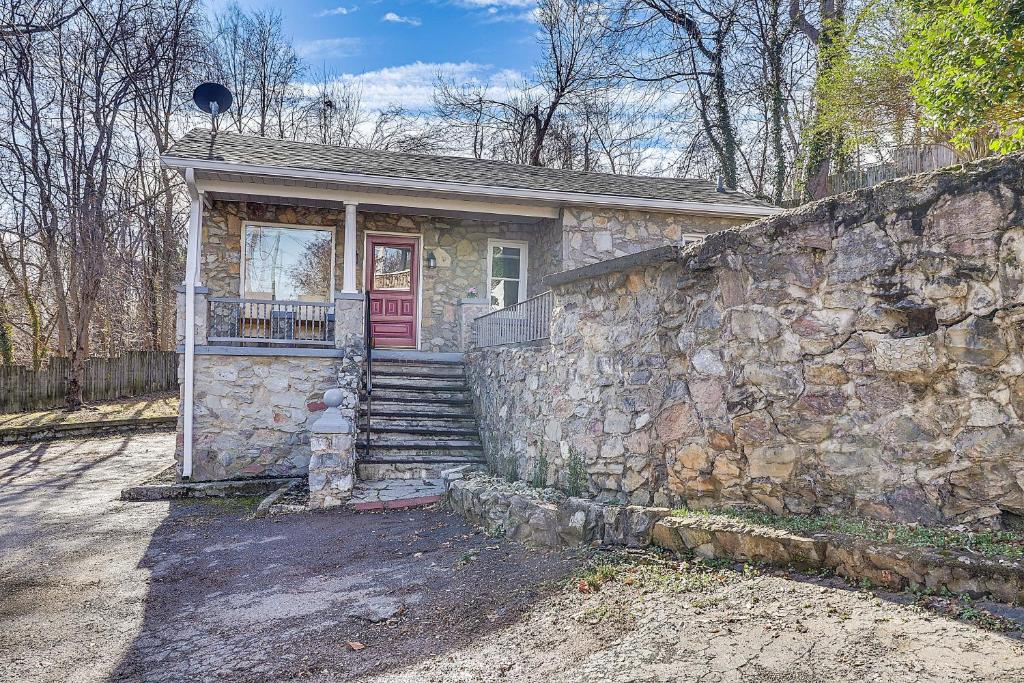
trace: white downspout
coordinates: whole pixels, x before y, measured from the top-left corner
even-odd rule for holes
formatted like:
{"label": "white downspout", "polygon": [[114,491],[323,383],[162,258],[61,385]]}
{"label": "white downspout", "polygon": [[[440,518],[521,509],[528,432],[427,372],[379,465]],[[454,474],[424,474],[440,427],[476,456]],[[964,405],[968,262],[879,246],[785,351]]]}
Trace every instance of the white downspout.
{"label": "white downspout", "polygon": [[195,343],[195,303],[196,287],[199,276],[199,255],[202,221],[202,198],[195,184],[194,168],[185,168],[185,180],[191,200],[191,205],[187,236],[188,240],[184,283],[185,291],[184,367],[183,396],[183,451],[182,478],[191,478],[193,469],[194,375]]}

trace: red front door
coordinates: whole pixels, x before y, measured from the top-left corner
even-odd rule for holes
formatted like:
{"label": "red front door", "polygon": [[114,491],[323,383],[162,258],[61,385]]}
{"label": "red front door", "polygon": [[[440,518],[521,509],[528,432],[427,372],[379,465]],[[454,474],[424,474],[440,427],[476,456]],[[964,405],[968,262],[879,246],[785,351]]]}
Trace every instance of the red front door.
{"label": "red front door", "polygon": [[370,296],[370,318],[374,347],[390,347],[415,348],[417,344],[417,321],[419,266],[418,240],[414,238],[369,234],[366,238],[367,259],[366,288]]}

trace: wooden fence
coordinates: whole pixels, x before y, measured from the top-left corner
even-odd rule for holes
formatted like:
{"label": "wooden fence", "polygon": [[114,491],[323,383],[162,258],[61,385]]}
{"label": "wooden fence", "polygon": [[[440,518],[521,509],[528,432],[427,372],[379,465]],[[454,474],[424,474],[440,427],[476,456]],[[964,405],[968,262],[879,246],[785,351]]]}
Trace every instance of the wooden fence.
{"label": "wooden fence", "polygon": [[[84,394],[86,402],[134,396],[177,389],[177,354],[172,351],[135,351],[116,358],[95,358],[87,361]],[[63,405],[70,364],[65,358],[51,358],[45,368],[38,371],[23,366],[0,367],[0,413],[6,413],[55,408]]]}

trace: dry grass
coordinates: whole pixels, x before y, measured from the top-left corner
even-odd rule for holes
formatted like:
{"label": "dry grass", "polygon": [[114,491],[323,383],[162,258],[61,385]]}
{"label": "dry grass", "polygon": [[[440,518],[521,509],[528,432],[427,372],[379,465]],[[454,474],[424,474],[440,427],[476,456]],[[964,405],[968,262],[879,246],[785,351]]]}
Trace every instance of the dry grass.
{"label": "dry grass", "polygon": [[178,394],[174,392],[156,394],[96,403],[81,410],[70,413],[62,409],[8,414],[0,414],[0,430],[12,428],[60,424],[79,424],[137,418],[176,416],[178,412]]}

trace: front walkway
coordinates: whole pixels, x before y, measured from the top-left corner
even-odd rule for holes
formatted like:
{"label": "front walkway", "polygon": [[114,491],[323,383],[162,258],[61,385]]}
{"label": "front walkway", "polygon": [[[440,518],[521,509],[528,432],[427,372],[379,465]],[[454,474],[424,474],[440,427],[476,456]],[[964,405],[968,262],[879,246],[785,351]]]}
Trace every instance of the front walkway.
{"label": "front walkway", "polygon": [[[329,673],[342,679],[403,667],[467,644],[480,635],[513,622],[552,583],[576,567],[569,555],[533,551],[476,533],[457,517],[429,509],[383,513],[301,513],[258,519],[249,517],[258,500],[123,503],[116,499],[121,488],[142,482],[170,462],[174,435],[152,434],[85,441],[66,441],[0,449],[0,681],[281,681]],[[355,652],[347,642],[366,645]]]}
{"label": "front walkway", "polygon": [[7,681],[392,681],[784,681],[791,682],[1024,680],[1024,654],[1019,641],[892,601],[830,585],[674,563],[660,572],[628,568],[597,589],[564,580],[580,563],[568,555],[531,550],[475,533],[457,518],[431,509],[381,513],[302,513],[259,519],[249,517],[255,501],[123,503],[116,499],[120,488],[140,482],[167,464],[174,436],[151,434],[0,449],[0,680]]}

